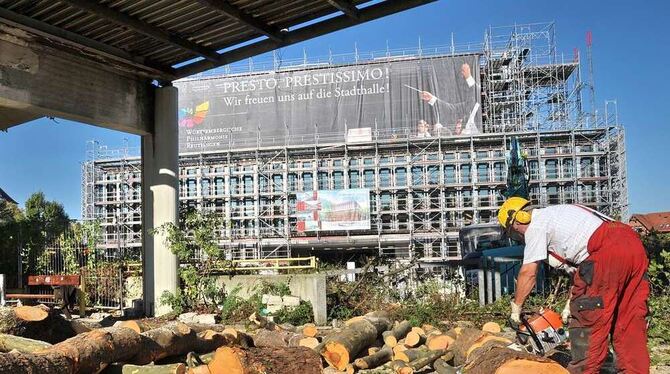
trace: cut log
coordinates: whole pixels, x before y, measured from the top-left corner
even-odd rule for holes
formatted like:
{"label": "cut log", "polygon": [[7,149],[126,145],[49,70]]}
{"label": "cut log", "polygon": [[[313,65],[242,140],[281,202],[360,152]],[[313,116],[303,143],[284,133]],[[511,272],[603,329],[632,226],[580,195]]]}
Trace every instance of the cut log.
{"label": "cut log", "polygon": [[358,369],[370,369],[378,367],[392,360],[393,356],[393,350],[389,347],[384,347],[377,352],[373,354],[360,358],[356,359],[354,362],[354,367]]}
{"label": "cut log", "polygon": [[279,330],[273,330],[259,329],[253,337],[254,346],[259,347],[288,347],[292,339],[298,339],[302,337],[302,335],[296,334],[289,331]]}
{"label": "cut log", "polygon": [[400,373],[404,370],[402,369],[408,368],[408,366],[406,362],[398,360],[393,360],[390,366],[393,372],[396,373]]}
{"label": "cut log", "polygon": [[315,324],[305,324],[302,329],[302,334],[308,337],[316,337],[318,333],[318,330]]}
{"label": "cut log", "polygon": [[258,327],[270,330],[276,330],[277,328],[276,324],[265,317],[255,312],[248,317],[248,319]]}
{"label": "cut log", "polygon": [[217,349],[213,359],[208,365],[209,370],[211,374],[278,374],[291,373],[320,374],[322,371],[321,359],[313,350],[302,347],[277,348],[271,347],[242,349],[237,347],[222,347]]}
{"label": "cut log", "polygon": [[494,322],[486,322],[482,327],[482,331],[484,331],[496,334],[502,332],[501,327],[498,323]]}
{"label": "cut log", "polygon": [[414,328],[413,329],[413,330],[409,332],[405,338],[405,342],[404,344],[409,347],[417,347],[425,343],[426,342],[426,338],[425,334],[422,329]]}
{"label": "cut log", "polygon": [[[457,370],[453,366],[449,365],[447,361],[441,358],[439,358],[434,362],[432,366],[435,371],[435,373],[440,374],[457,374]],[[529,374],[531,373],[526,373]]]}
{"label": "cut log", "polygon": [[186,374],[186,365],[182,363],[174,363],[176,364],[158,365],[147,365],[117,364],[113,364],[106,368],[102,373],[105,374]]}
{"label": "cut log", "polygon": [[425,343],[429,350],[445,350],[449,348],[452,343],[456,340],[450,336],[445,334],[441,334],[437,335],[433,334],[428,336]]}
{"label": "cut log", "polygon": [[157,361],[166,357],[178,355],[184,355],[191,351],[199,353],[210,352],[221,346],[231,343],[230,339],[226,334],[207,331],[197,334],[186,324],[179,322],[173,322],[162,327],[151,330],[141,334],[143,343],[134,356],[130,363],[142,365]]}
{"label": "cut log", "polygon": [[0,334],[0,352],[9,352],[13,350],[16,350],[22,353],[32,353],[53,346],[49,343],[37,340],[20,337],[6,334]]}
{"label": "cut log", "polygon": [[472,361],[466,364],[463,369],[463,374],[489,374],[491,373],[502,374],[531,373],[536,374],[568,374],[568,371],[556,362],[549,359],[523,352],[516,351],[502,347],[494,346],[489,349],[476,356],[472,356]]}
{"label": "cut log", "polygon": [[161,327],[161,324],[154,323],[148,322],[145,320],[129,320],[125,321],[120,321],[114,326],[130,328],[135,331],[139,334],[153,329]]}
{"label": "cut log", "polygon": [[[383,348],[386,348],[384,347],[369,347],[368,350],[368,355],[370,355],[374,354],[379,351]],[[387,347],[390,348],[392,347]],[[392,350],[391,352],[393,353]]]}
{"label": "cut log", "polygon": [[390,320],[374,317],[366,318],[350,324],[339,333],[329,336],[325,341],[324,346],[320,352],[328,364],[340,370],[344,370],[347,364],[351,363],[357,356],[375,342],[377,338],[382,332],[387,330],[390,324]]}
{"label": "cut log", "polygon": [[50,309],[42,305],[36,306],[6,307],[0,307],[0,333],[8,334],[43,341],[54,344],[75,336],[76,334],[70,322],[63,318],[57,310]]}
{"label": "cut log", "polygon": [[403,338],[410,332],[411,328],[411,324],[406,320],[401,322],[395,326],[391,330],[383,332],[382,335],[385,344],[391,348],[397,345],[398,340]]}
{"label": "cut log", "polygon": [[400,353],[401,352],[408,350],[409,348],[403,344],[398,344],[392,348],[394,355],[394,356]]}
{"label": "cut log", "polygon": [[232,343],[241,347],[246,348],[254,347],[254,342],[251,336],[247,334],[232,328],[225,328],[222,333],[232,338]]}
{"label": "cut log", "polygon": [[415,360],[424,356],[433,351],[429,351],[425,348],[411,348],[413,349],[408,349],[404,351],[399,352],[393,356],[393,360],[399,360],[407,363]]}
{"label": "cut log", "polygon": [[60,343],[32,354],[25,354],[17,352],[4,353],[0,354],[0,373],[29,373],[54,374],[97,373],[111,363],[129,361],[142,344],[141,336],[132,330],[124,328],[105,328],[78,335]]}
{"label": "cut log", "polygon": [[298,342],[297,346],[306,347],[312,349],[316,348],[320,343],[318,339],[314,337],[302,337]]}
{"label": "cut log", "polygon": [[408,366],[414,371],[419,370],[427,366],[431,366],[436,360],[445,355],[445,351],[424,351],[419,357],[409,362]]}
{"label": "cut log", "polygon": [[470,348],[477,343],[483,338],[488,336],[492,336],[491,334],[474,328],[462,328],[459,332],[457,327],[454,331],[457,337],[451,346],[451,349],[454,353],[454,363],[456,367],[466,363],[468,354],[470,352]]}

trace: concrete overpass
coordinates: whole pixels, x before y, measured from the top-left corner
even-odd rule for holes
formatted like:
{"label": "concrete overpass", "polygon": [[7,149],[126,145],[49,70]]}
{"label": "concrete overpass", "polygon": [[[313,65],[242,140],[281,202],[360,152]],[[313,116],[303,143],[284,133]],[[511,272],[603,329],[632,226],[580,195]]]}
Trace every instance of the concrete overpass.
{"label": "concrete overpass", "polygon": [[154,228],[168,222],[178,222],[178,126],[177,89],[171,85],[171,81],[296,43],[435,1],[431,0],[285,0],[267,1],[245,0],[115,0],[107,1],[79,0],[0,0],[0,130],[45,116],[64,118],[142,136],[143,179],[144,293],[146,315],[162,314],[168,310],[157,302],[164,291],[174,292],[178,288],[177,259],[165,245],[163,236],[147,234]]}

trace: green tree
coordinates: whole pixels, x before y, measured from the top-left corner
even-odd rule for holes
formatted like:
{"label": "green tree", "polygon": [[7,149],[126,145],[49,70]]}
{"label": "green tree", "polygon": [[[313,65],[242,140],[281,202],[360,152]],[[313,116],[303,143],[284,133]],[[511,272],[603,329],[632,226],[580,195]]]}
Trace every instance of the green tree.
{"label": "green tree", "polygon": [[215,274],[225,268],[230,267],[230,261],[226,261],[218,245],[221,230],[224,226],[224,222],[216,213],[191,210],[181,211],[179,225],[168,223],[155,230],[154,234],[160,233],[165,235],[165,239],[172,252],[178,257],[180,264],[179,272],[181,284],[177,294],[172,294],[166,291],[161,297],[161,302],[171,306],[175,312],[180,313],[185,310],[208,309],[213,312],[225,299],[225,293],[221,286],[217,284]]}
{"label": "green tree", "polygon": [[42,192],[35,192],[26,200],[25,207],[25,219],[22,226],[21,234],[24,246],[28,250],[29,260],[26,268],[27,272],[34,272],[38,270],[34,261],[40,257],[44,250],[47,242],[50,240],[55,240],[70,227],[70,220],[61,203],[47,200],[45,196]]}
{"label": "green tree", "polygon": [[7,275],[6,281],[8,286],[12,287],[16,286],[18,267],[19,252],[21,247],[21,230],[24,220],[23,212],[19,209],[17,205],[0,199],[0,273]]}

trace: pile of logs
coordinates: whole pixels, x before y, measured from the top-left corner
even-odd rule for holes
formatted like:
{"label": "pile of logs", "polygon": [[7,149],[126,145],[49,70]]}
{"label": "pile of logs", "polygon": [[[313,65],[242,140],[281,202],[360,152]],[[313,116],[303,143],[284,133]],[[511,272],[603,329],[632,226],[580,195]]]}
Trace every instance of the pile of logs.
{"label": "pile of logs", "polygon": [[481,329],[458,327],[445,331],[429,325],[413,326],[407,321],[394,322],[383,312],[375,312],[349,320],[339,329],[320,329],[310,324],[299,327],[276,324],[258,315],[249,317],[256,329],[247,333],[221,325],[144,320],[119,322],[112,327],[87,329],[77,324],[72,330],[83,331],[59,342],[36,340],[34,328],[50,318],[52,323],[67,324],[46,308],[40,307],[0,308],[0,315],[9,319],[0,320],[0,353],[0,373],[60,373],[211,374],[357,373],[402,374],[421,373],[495,373],[502,374],[522,372],[548,374],[562,374],[568,372],[554,361],[510,349],[512,342],[500,334],[500,326],[490,322]]}

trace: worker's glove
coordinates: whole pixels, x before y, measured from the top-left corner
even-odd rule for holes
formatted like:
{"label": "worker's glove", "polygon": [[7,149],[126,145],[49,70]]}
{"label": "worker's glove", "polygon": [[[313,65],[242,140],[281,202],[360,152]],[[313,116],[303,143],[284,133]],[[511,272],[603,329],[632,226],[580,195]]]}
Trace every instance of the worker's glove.
{"label": "worker's glove", "polygon": [[570,310],[570,299],[568,299],[562,312],[561,313],[562,322],[566,325],[569,323],[569,319],[571,315]]}
{"label": "worker's glove", "polygon": [[522,306],[518,305],[513,301],[511,301],[511,310],[510,319],[514,322],[518,324],[522,323],[521,322],[520,318],[521,310]]}

